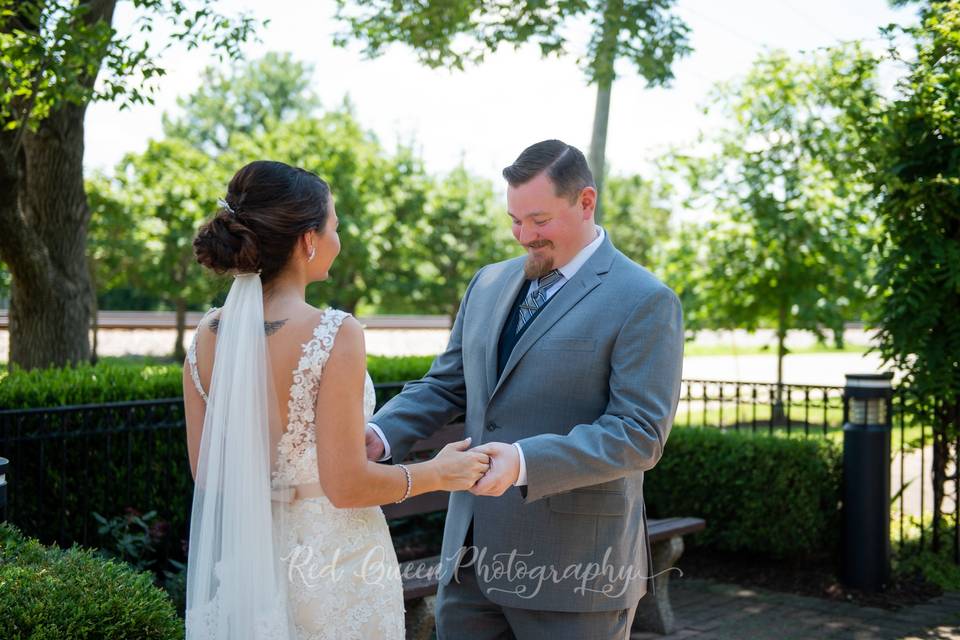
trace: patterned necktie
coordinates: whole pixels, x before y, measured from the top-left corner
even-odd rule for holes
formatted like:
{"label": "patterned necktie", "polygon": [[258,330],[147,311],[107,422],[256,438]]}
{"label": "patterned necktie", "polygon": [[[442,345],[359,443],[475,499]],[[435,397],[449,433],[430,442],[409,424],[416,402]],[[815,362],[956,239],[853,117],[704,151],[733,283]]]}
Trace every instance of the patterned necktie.
{"label": "patterned necktie", "polygon": [[546,291],[563,277],[559,270],[555,269],[539,279],[539,288],[535,291],[528,294],[520,306],[517,330],[518,333],[542,305],[546,299]]}

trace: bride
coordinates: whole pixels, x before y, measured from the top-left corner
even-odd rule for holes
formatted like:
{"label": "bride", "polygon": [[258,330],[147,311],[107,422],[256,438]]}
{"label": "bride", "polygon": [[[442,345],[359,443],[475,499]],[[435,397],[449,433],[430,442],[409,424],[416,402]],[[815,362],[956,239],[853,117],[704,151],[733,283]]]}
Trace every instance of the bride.
{"label": "bride", "polygon": [[325,279],[340,250],[337,215],[328,185],[314,173],[279,162],[255,161],[236,172],[214,218],[203,225],[193,243],[198,261],[215,272],[235,275],[223,308],[210,310],[200,323],[184,364],[184,392],[189,460],[195,481],[188,556],[186,639],[238,640],[404,638],[404,608],[399,568],[381,505],[435,490],[467,490],[489,469],[489,456],[469,449],[469,439],[447,445],[432,460],[407,466],[368,463],[365,447],[365,425],[374,408],[373,385],[366,371],[363,331],[356,319],[341,310],[313,308],[304,301],[307,284]]}

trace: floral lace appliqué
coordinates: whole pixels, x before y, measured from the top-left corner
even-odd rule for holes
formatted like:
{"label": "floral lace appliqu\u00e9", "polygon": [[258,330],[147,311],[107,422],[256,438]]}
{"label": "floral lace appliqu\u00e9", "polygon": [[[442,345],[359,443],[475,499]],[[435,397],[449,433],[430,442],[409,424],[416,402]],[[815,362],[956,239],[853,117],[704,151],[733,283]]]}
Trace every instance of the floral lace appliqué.
{"label": "floral lace appliqu\u00e9", "polygon": [[190,370],[190,374],[196,389],[206,404],[208,401],[208,397],[201,384],[197,367],[197,353],[196,355],[197,342],[200,328],[209,315],[218,309],[218,307],[212,307],[204,315],[198,324],[187,352],[187,358]]}
{"label": "floral lace appliqu\u00e9", "polygon": [[[274,476],[275,485],[306,484],[320,481],[317,468],[314,408],[319,381],[342,322],[349,314],[341,310],[327,309],[310,340],[303,345],[303,351],[297,367],[293,372],[293,378],[288,405],[288,423],[287,430],[278,442],[278,462]],[[367,419],[372,415],[375,402],[375,395],[372,382],[367,374],[364,392],[364,412]]]}

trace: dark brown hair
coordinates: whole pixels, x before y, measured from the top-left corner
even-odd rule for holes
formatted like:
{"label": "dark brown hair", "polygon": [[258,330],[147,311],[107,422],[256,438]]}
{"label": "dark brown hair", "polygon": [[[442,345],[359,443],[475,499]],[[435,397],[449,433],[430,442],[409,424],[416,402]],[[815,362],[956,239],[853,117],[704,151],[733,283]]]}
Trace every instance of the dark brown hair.
{"label": "dark brown hair", "polygon": [[213,219],[202,225],[193,243],[195,255],[199,263],[221,274],[233,270],[241,272],[261,271],[261,279],[265,283],[277,276],[286,265],[300,236],[313,229],[323,229],[327,221],[330,190],[326,182],[312,172],[276,161],[259,160],[249,163],[238,171],[230,181],[225,201],[228,207],[221,207]]}
{"label": "dark brown hair", "polygon": [[526,183],[545,171],[554,186],[557,197],[565,197],[572,201],[576,199],[584,187],[595,187],[595,181],[583,153],[578,149],[559,140],[545,140],[532,145],[523,150],[513,164],[503,169],[502,174],[512,188]]}

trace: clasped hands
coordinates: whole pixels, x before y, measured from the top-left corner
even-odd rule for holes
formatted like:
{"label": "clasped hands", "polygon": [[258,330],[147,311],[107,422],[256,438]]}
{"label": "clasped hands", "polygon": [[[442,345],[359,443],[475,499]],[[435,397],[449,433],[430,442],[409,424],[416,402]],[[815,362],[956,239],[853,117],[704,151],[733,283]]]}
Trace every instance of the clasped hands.
{"label": "clasped hands", "polygon": [[471,449],[473,451],[487,454],[490,459],[490,467],[469,491],[475,495],[482,496],[499,496],[506,492],[517,480],[520,472],[520,460],[519,453],[514,445],[500,442],[487,442]]}
{"label": "clasped hands", "polygon": [[[468,489],[473,495],[499,497],[508,490],[518,479],[520,470],[520,455],[515,446],[511,444],[499,442],[488,442],[469,449],[469,451],[486,454],[490,460],[489,469]],[[367,458],[371,460],[378,460],[384,455],[384,444],[373,430],[368,426],[366,430],[365,438]]]}

